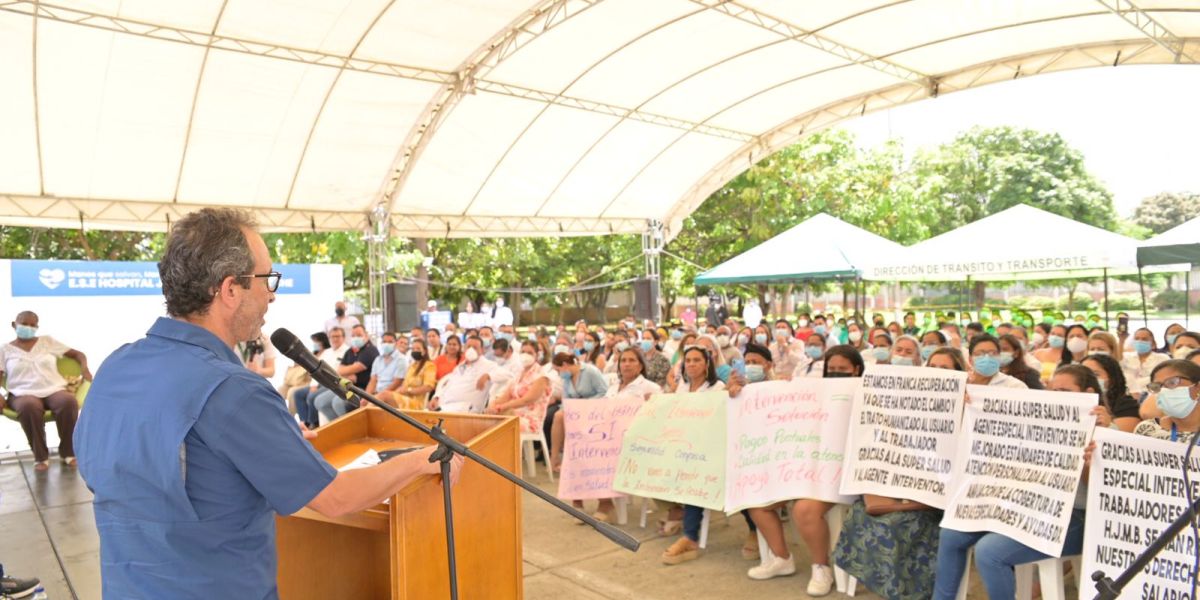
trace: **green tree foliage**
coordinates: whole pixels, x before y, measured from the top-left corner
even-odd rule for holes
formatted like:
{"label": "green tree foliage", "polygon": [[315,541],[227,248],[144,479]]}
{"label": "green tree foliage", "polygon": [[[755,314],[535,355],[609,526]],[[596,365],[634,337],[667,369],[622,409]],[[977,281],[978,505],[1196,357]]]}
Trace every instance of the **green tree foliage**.
{"label": "green tree foliage", "polygon": [[1087,171],[1082,153],[1069,146],[1059,134],[1010,127],[976,128],[959,135],[956,139],[933,150],[918,153],[913,162],[913,174],[920,183],[920,195],[932,202],[940,218],[936,221],[935,234],[950,230],[1019,204],[1026,204],[1085,223],[1115,231],[1118,221],[1109,190]]}
{"label": "green tree foliage", "polygon": [[30,227],[0,226],[0,258],[134,261],[157,260],[165,239],[161,233],[97,231],[85,231],[78,229],[59,229]]}
{"label": "green tree foliage", "polygon": [[1132,221],[1135,224],[1145,228],[1154,234],[1160,234],[1193,218],[1200,216],[1200,194],[1164,192],[1144,199],[1135,210]]}

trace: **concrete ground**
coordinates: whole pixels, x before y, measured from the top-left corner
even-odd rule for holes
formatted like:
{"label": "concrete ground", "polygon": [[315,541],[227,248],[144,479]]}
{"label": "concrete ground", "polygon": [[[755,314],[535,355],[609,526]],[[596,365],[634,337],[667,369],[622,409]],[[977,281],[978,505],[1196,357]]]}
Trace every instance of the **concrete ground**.
{"label": "concrete ground", "polygon": [[[756,598],[762,600],[807,598],[808,556],[788,524],[789,543],[800,567],[795,576],[760,582],[748,579],[744,572],[756,563],[740,557],[740,549],[748,529],[740,516],[729,519],[715,513],[710,526],[708,548],[699,559],[679,566],[663,566],[659,555],[675,539],[654,533],[655,515],[650,516],[646,530],[638,526],[636,504],[630,507],[630,523],[622,527],[643,543],[637,554],[621,548],[528,493],[524,497],[525,599],[530,600],[679,600]],[[17,461],[10,457],[0,464],[0,561],[8,572],[22,576],[35,575],[41,578],[51,599],[100,600],[99,547],[91,505],[92,497],[75,469],[66,468],[55,457],[48,472],[36,473],[29,458]],[[550,492],[556,490],[541,467],[532,481]],[[970,598],[985,598],[976,575],[971,576]],[[855,597],[861,599],[879,598],[861,587]],[[1075,597],[1075,584],[1068,583],[1069,597]],[[830,598],[845,598],[836,592]]]}

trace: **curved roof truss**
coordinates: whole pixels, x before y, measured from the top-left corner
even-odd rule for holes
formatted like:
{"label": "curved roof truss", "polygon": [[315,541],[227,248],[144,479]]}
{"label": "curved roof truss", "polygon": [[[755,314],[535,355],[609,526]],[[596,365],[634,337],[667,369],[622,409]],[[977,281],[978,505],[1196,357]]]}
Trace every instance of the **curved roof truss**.
{"label": "curved roof truss", "polygon": [[166,3],[155,0],[0,0],[0,82],[7,91],[0,104],[0,224],[156,230],[199,206],[228,205],[253,209],[266,229],[278,231],[365,229],[373,210],[388,210],[393,233],[408,236],[576,235],[641,232],[649,220],[662,220],[670,236],[707,196],[755,161],[817,130],[869,112],[1003,80],[1074,68],[1164,63],[1194,64],[1200,56],[1200,6],[1186,0],[1067,0],[1023,3],[956,0],[856,0],[832,4],[773,0],[212,0]]}

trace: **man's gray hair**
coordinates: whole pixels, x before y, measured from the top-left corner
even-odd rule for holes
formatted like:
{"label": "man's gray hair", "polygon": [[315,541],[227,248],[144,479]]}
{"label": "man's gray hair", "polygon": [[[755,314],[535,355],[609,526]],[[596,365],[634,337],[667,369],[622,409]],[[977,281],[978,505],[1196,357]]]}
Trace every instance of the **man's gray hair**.
{"label": "man's gray hair", "polygon": [[[227,208],[206,208],[187,215],[172,227],[163,257],[158,264],[168,314],[175,317],[206,314],[222,283],[226,277],[251,274],[254,268],[254,261],[243,229],[255,230],[256,224],[248,212]],[[248,278],[239,281],[244,288],[249,288],[252,281]]]}

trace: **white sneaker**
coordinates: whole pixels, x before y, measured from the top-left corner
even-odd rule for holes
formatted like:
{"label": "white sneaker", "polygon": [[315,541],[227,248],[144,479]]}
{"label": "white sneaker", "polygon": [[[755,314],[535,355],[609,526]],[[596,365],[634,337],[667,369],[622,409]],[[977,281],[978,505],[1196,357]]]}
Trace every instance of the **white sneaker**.
{"label": "white sneaker", "polygon": [[807,586],[807,595],[817,597],[828,595],[833,587],[834,579],[832,568],[828,566],[814,564],[812,567],[812,576]]}
{"label": "white sneaker", "polygon": [[748,570],[748,575],[751,579],[760,580],[766,580],[775,577],[793,575],[796,571],[794,561],[792,557],[784,558],[772,556],[763,563]]}

